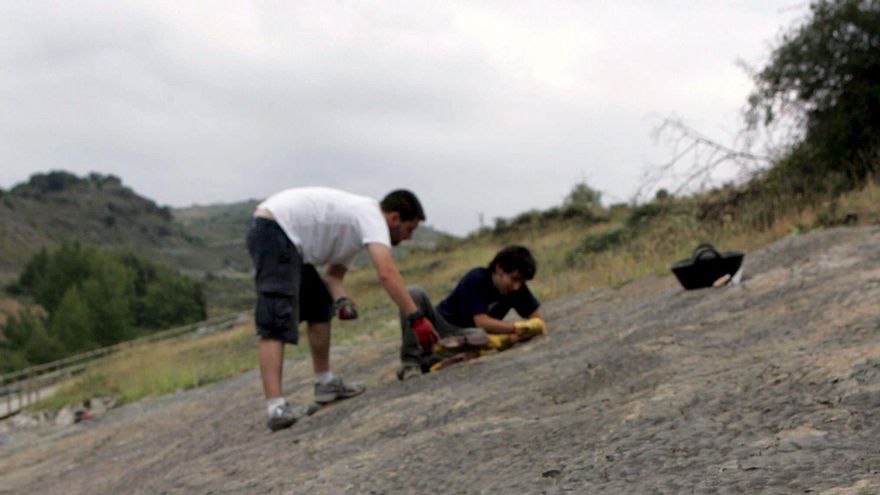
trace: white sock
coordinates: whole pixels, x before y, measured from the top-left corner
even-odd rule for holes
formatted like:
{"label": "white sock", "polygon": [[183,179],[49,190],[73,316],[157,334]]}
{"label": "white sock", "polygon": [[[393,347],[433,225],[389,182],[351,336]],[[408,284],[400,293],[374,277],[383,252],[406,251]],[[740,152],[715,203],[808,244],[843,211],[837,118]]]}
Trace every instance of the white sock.
{"label": "white sock", "polygon": [[326,371],[320,373],[316,375],[316,382],[320,384],[324,385],[330,382],[334,377],[333,373],[330,371]]}
{"label": "white sock", "polygon": [[267,400],[266,402],[268,415],[271,416],[273,411],[277,408],[284,405],[286,401],[283,397],[276,397]]}

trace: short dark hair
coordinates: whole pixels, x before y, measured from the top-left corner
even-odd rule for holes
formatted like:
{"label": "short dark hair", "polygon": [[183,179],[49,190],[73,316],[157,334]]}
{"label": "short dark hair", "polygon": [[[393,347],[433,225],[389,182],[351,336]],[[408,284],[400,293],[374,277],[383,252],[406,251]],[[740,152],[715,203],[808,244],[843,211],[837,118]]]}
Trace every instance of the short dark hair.
{"label": "short dark hair", "polygon": [[500,266],[503,271],[507,273],[519,272],[522,277],[526,280],[531,280],[535,275],[537,268],[535,259],[526,247],[519,245],[512,245],[504,248],[497,253],[489,265],[489,270],[494,272],[496,266]]}
{"label": "short dark hair", "polygon": [[398,189],[387,194],[380,203],[383,212],[398,212],[402,221],[409,221],[416,220],[424,221],[426,218],[421,204],[415,194],[408,190],[404,189]]}

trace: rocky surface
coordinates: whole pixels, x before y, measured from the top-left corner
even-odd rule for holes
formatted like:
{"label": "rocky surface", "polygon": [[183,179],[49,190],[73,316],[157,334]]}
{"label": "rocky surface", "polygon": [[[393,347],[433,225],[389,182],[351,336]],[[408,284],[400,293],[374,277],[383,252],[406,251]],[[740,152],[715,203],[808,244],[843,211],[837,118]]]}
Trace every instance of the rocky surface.
{"label": "rocky surface", "polygon": [[[254,371],[208,387],[115,408],[98,419],[32,433],[10,432],[0,450],[0,493],[769,493],[880,494],[880,231],[876,226],[833,230],[790,238],[747,256],[741,285],[685,293],[671,277],[646,277],[618,289],[592,291],[545,304],[550,334],[513,349],[403,383],[394,380],[395,343],[334,349],[336,371],[366,381],[371,388],[361,397],[326,408],[288,430],[270,434],[265,427],[258,378]],[[286,366],[286,387],[295,401],[311,399],[309,363],[300,361]]]}

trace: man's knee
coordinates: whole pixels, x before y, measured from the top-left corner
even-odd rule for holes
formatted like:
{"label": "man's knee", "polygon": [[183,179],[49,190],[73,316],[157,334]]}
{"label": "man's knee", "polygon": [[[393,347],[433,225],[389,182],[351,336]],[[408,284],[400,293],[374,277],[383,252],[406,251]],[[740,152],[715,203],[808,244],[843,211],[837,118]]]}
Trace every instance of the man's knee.
{"label": "man's knee", "polygon": [[413,285],[408,287],[408,291],[413,300],[417,306],[420,310],[427,313],[431,305],[430,297],[426,291],[420,286]]}
{"label": "man's knee", "polygon": [[407,287],[407,289],[410,295],[414,300],[427,298],[427,292],[420,286],[415,285],[411,285]]}

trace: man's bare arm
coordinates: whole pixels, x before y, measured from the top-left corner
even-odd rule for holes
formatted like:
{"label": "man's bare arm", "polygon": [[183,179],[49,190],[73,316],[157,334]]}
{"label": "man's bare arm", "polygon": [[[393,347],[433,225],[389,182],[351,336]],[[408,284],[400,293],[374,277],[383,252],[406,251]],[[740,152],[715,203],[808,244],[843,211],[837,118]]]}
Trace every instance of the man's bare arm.
{"label": "man's bare arm", "polygon": [[510,334],[515,332],[514,322],[500,320],[492,317],[487,314],[479,314],[474,316],[474,323],[480,328],[491,334]]}
{"label": "man's bare arm", "polygon": [[376,270],[380,283],[393,301],[406,314],[411,314],[417,311],[418,308],[407,290],[405,283],[396,266],[391,255],[391,249],[387,246],[376,243],[368,243],[367,249]]}
{"label": "man's bare arm", "polygon": [[[491,334],[510,334],[515,333],[515,322],[500,320],[492,317],[487,314],[474,315],[474,321],[476,325]],[[537,318],[544,320],[543,316],[540,309],[536,309],[528,318]]]}
{"label": "man's bare arm", "polygon": [[334,301],[346,296],[346,295],[343,285],[343,280],[347,270],[346,266],[338,265],[328,265],[325,270],[325,274],[324,279],[330,293]]}

